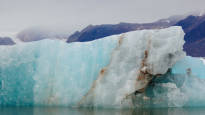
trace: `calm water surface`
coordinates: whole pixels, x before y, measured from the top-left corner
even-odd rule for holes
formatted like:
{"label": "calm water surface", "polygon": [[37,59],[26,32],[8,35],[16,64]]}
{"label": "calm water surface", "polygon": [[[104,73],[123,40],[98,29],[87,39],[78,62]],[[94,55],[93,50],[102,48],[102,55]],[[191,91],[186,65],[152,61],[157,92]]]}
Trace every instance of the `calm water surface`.
{"label": "calm water surface", "polygon": [[115,109],[99,109],[95,110],[91,109],[73,109],[65,107],[1,107],[0,110],[0,115],[205,115],[205,108],[170,108],[152,109],[125,109],[121,110]]}

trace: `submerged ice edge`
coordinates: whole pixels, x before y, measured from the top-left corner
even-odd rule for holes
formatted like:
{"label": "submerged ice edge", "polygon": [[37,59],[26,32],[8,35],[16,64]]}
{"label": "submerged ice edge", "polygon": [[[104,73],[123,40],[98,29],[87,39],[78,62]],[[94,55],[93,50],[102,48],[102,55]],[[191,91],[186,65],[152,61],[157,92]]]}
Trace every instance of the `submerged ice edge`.
{"label": "submerged ice edge", "polygon": [[[4,87],[0,91],[0,105],[36,105],[51,106],[55,105],[60,106],[102,107],[113,108],[137,107],[160,106],[166,107],[173,106],[179,106],[176,104],[172,104],[171,97],[167,97],[164,104],[156,103],[152,104],[147,102],[155,102],[151,100],[158,99],[149,95],[150,89],[149,84],[153,81],[152,78],[157,78],[166,74],[168,70],[174,66],[182,64],[174,64],[180,62],[179,60],[184,60],[185,53],[183,51],[184,38],[184,33],[181,27],[171,27],[166,29],[154,30],[146,30],[130,32],[120,35],[112,36],[90,42],[80,43],[75,43],[67,44],[60,41],[50,40],[45,40],[24,44],[20,44],[10,47],[0,47],[0,52],[4,52],[4,55],[0,55],[0,78]],[[153,93],[159,97],[170,94],[165,90],[163,94],[157,93]],[[159,88],[159,91],[164,90],[162,87],[152,87],[152,92]],[[166,89],[167,84],[161,85],[156,83],[156,86],[161,86]],[[174,89],[178,89],[173,85],[172,85]],[[180,75],[185,73],[176,73]],[[184,62],[190,63],[188,60]],[[171,83],[178,84],[172,81]],[[180,87],[178,91],[181,91]]]}

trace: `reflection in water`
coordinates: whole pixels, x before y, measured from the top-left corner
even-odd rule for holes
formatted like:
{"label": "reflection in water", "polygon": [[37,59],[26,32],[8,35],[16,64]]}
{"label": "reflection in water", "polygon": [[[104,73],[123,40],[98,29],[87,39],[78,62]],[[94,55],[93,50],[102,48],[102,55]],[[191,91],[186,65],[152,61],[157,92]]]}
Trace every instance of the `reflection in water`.
{"label": "reflection in water", "polygon": [[0,115],[204,115],[205,113],[205,108],[167,108],[149,109],[99,109],[95,110],[91,109],[73,109],[65,107],[3,107],[1,108],[0,109]]}

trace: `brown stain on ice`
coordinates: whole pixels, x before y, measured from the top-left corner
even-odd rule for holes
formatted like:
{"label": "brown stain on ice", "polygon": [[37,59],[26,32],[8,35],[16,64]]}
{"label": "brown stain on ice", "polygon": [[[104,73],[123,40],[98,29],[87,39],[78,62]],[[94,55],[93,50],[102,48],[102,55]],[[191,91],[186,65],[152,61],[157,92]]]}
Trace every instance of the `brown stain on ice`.
{"label": "brown stain on ice", "polygon": [[102,69],[100,72],[101,75],[105,75],[104,74],[106,70],[107,69]]}
{"label": "brown stain on ice", "polygon": [[147,80],[145,79],[148,77],[150,77],[150,74],[148,70],[148,66],[147,61],[149,54],[150,47],[151,41],[150,39],[148,42],[148,47],[144,52],[144,58],[142,59],[141,66],[139,70],[139,75],[137,77],[137,81]]}
{"label": "brown stain on ice", "polygon": [[122,34],[119,39],[118,43],[118,47],[121,46],[121,45],[123,41],[123,39],[125,35],[123,34]]}
{"label": "brown stain on ice", "polygon": [[[144,52],[144,57],[141,62],[139,70],[139,74],[136,77],[135,89],[136,89],[135,91],[129,94],[126,94],[124,98],[123,98],[121,102],[122,104],[124,100],[127,99],[131,98],[133,106],[135,105],[135,101],[134,101],[136,97],[134,96],[136,95],[144,93],[150,81],[152,80],[153,76],[151,73],[151,69],[150,71],[148,67],[148,62],[147,62],[149,54],[151,42],[151,38],[150,40],[149,38],[148,43],[146,50]],[[139,88],[137,90],[137,85],[140,84],[144,86],[145,87]]]}
{"label": "brown stain on ice", "polygon": [[[95,96],[93,95],[92,94],[92,93],[96,87],[98,82],[102,79],[106,71],[106,68],[103,68],[100,72],[99,76],[98,77],[93,83],[90,89],[86,94],[87,95],[84,95],[80,101],[79,100],[78,106],[81,106],[82,105],[85,100],[86,102],[86,98],[90,97],[88,96]],[[93,98],[94,97],[92,97],[92,98]]]}
{"label": "brown stain on ice", "polygon": [[[148,62],[148,60],[151,44],[151,39],[149,39],[148,43],[147,48],[144,52],[144,58],[142,59],[141,66],[139,70],[139,73],[137,77],[136,84],[137,86],[137,83],[142,82],[140,83],[144,83],[145,88],[144,86],[143,90],[141,89],[135,90],[141,92],[143,93],[146,89],[149,84],[154,77],[159,76],[162,74],[158,74],[154,75],[153,72],[154,67],[153,69],[152,65],[148,64],[147,60]],[[152,68],[148,68],[148,66],[152,66],[150,67]]]}
{"label": "brown stain on ice", "polygon": [[107,65],[108,66],[100,70],[99,74],[97,78],[93,83],[91,88],[90,89],[86,94],[87,95],[84,95],[77,105],[78,106],[82,106],[82,105],[86,100],[88,98],[91,96],[92,100],[95,96],[94,94],[96,93],[93,93],[98,83],[99,81],[100,83],[101,78],[102,80],[105,75],[107,71],[107,69],[110,65],[113,59],[112,58],[114,54],[115,51],[119,49],[119,48],[122,44],[123,40],[125,36],[125,34],[123,34],[119,37],[118,44],[114,50],[113,51],[111,55],[110,63]]}

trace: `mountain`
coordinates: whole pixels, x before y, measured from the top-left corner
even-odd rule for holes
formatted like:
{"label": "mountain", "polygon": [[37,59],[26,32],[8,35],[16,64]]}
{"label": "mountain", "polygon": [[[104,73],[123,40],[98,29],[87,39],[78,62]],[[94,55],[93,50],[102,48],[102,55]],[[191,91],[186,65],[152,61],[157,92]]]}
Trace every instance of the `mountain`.
{"label": "mountain", "polygon": [[14,45],[16,43],[9,37],[0,37],[0,45]]}
{"label": "mountain", "polygon": [[17,38],[24,42],[28,42],[41,40],[46,39],[63,39],[65,38],[64,35],[53,30],[41,27],[30,27],[32,28],[28,28],[22,31],[17,34]]}
{"label": "mountain", "polygon": [[186,17],[178,15],[176,16],[172,16],[166,19],[162,19],[152,23],[146,23],[142,24],[136,23],[127,23],[111,24],[95,25],[90,25],[85,28],[81,31],[77,31],[68,38],[67,40],[68,44],[70,42],[75,42],[77,41],[82,42],[89,41],[105,37],[107,36],[119,34],[131,31],[147,29],[154,29],[165,28],[175,24],[182,19]]}
{"label": "mountain", "polygon": [[188,55],[194,56],[197,57],[205,57],[205,26],[205,15],[198,16],[194,16],[192,15],[180,21],[175,25],[177,26],[181,26],[186,34],[184,38],[186,42],[184,46],[184,49]]}
{"label": "mountain", "polygon": [[111,24],[95,25],[97,26],[90,25],[81,31],[80,32],[78,31],[71,35],[67,40],[68,44],[70,42],[75,42],[77,41],[82,42],[89,41],[101,38],[112,35],[119,34],[131,31],[146,29],[151,29],[166,28],[172,26],[181,26],[186,34],[184,38],[186,42],[184,46],[184,50],[188,55],[196,57],[205,57],[205,15],[178,15],[176,16],[172,16],[166,19],[162,19],[152,23],[138,24],[140,23],[127,23]]}
{"label": "mountain", "polygon": [[[83,42],[90,41],[102,38],[107,36],[119,34],[132,31],[138,30],[149,29],[153,29],[166,28],[172,26],[181,26],[186,34],[184,38],[186,42],[184,46],[184,50],[188,55],[196,57],[205,57],[205,15],[179,15],[175,16],[172,16],[166,19],[162,19],[154,22],[152,23],[146,23],[142,24],[138,23],[128,23],[110,24],[94,25],[90,25],[85,28],[81,31],[77,31],[73,34],[68,37],[66,42],[68,43],[73,42]],[[36,41],[44,39],[62,39],[66,38],[65,35],[56,32],[48,29],[43,28],[39,28],[35,27],[37,28],[29,28],[22,31],[17,34],[17,38],[21,41],[26,42]],[[10,37],[1,37],[0,40],[0,45],[11,45],[15,44],[16,40],[14,43],[11,38],[14,38],[9,36]]]}

